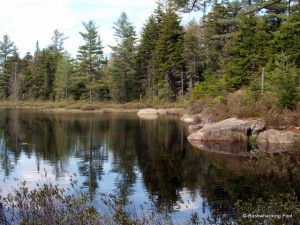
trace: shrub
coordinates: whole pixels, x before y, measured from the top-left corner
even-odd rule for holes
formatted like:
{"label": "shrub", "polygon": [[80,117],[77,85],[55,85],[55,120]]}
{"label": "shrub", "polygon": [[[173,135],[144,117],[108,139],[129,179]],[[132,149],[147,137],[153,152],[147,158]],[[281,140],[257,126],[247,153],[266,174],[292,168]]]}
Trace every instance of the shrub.
{"label": "shrub", "polygon": [[[154,224],[161,225],[173,225],[174,223],[170,215],[162,215],[154,209],[143,209],[141,206],[141,213],[137,213],[136,208],[128,201],[111,194],[99,194],[97,199],[100,205],[96,209],[92,202],[95,199],[89,194],[81,190],[77,186],[77,181],[71,178],[70,183],[71,188],[66,189],[54,184],[47,182],[41,185],[37,183],[35,188],[30,190],[25,180],[20,182],[15,189],[4,198],[0,198],[0,224],[7,225],[19,224],[26,225],[37,225],[84,224],[91,225],[95,224],[104,225],[150,225]],[[191,213],[191,219],[189,219],[188,224],[197,224],[192,222],[195,215]]]}

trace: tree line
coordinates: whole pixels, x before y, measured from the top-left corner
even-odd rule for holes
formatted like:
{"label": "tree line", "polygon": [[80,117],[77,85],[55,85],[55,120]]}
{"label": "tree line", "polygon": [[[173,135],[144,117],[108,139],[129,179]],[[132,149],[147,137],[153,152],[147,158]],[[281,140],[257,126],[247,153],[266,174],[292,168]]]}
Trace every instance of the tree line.
{"label": "tree line", "polygon": [[[173,101],[179,99],[198,99],[209,98],[219,102],[228,94],[244,87],[251,92],[251,97],[258,98],[265,93],[274,93],[282,107],[294,108],[299,100],[300,34],[300,2],[295,0],[269,1],[227,1],[217,2],[193,0],[173,0],[163,4],[159,2],[157,7],[145,22],[138,40],[134,25],[130,22],[127,14],[123,11],[114,24],[114,36],[117,42],[115,46],[111,46],[112,52],[108,59],[104,56],[102,43],[96,22],[92,20],[83,23],[84,31],[79,33],[84,41],[83,45],[79,46],[77,58],[72,58],[64,48],[65,34],[57,30],[53,32],[52,44],[41,50],[37,41],[34,55],[28,53],[21,59],[16,47],[8,35],[4,35],[0,43],[0,99],[16,99],[20,100],[35,99],[42,99],[61,100],[66,99],[95,101],[93,100],[126,102],[141,99],[161,99]],[[185,27],[181,23],[181,19],[175,11],[190,11],[192,10],[204,10],[202,19],[198,21],[192,20]]]}

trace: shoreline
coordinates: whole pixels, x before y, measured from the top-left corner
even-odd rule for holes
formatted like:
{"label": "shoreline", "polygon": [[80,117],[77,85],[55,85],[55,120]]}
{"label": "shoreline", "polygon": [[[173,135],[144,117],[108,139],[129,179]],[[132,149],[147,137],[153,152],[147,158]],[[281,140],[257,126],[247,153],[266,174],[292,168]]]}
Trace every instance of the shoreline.
{"label": "shoreline", "polygon": [[112,102],[91,102],[69,101],[8,101],[0,101],[0,108],[5,109],[27,109],[48,111],[55,112],[64,112],[97,113],[136,113],[141,109],[150,108],[161,109],[166,112],[162,114],[175,115],[181,116],[188,110],[182,105],[177,106],[177,103],[152,104],[141,102],[118,103]]}

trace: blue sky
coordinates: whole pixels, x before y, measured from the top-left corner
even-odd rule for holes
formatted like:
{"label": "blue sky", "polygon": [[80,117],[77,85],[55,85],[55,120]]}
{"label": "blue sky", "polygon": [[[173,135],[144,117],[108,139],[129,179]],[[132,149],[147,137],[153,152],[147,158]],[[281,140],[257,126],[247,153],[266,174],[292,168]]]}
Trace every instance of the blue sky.
{"label": "blue sky", "polygon": [[[22,57],[27,51],[34,52],[36,41],[39,41],[40,48],[47,47],[51,42],[51,38],[55,29],[57,29],[65,34],[68,38],[65,42],[65,49],[75,57],[78,47],[83,43],[79,31],[83,32],[84,30],[82,23],[93,19],[99,27],[99,33],[103,43],[105,53],[109,55],[110,49],[108,45],[115,45],[112,26],[123,10],[127,13],[130,21],[134,24],[138,33],[148,17],[156,7],[156,0],[9,0],[1,2],[0,15],[0,37],[7,34],[18,48]],[[197,15],[188,14],[184,15],[183,24],[195,17],[198,21]]]}

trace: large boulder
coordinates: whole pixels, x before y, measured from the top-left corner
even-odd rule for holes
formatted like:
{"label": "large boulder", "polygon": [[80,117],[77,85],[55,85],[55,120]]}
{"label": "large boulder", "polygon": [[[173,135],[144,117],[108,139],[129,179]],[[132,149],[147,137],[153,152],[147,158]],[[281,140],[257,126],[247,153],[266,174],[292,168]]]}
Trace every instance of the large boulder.
{"label": "large boulder", "polygon": [[141,118],[144,119],[155,119],[157,118],[159,113],[158,110],[151,108],[145,108],[147,109],[142,109],[138,111],[137,115]]}
{"label": "large boulder", "polygon": [[257,133],[263,130],[265,126],[264,120],[243,120],[235,118],[230,118],[216,123],[210,124],[206,124],[203,128],[198,131],[193,133],[188,136],[188,140],[207,141],[230,141],[234,142],[239,141],[246,141],[249,136]]}
{"label": "large boulder", "polygon": [[257,144],[259,150],[273,153],[276,152],[280,152],[293,150],[294,147],[298,140],[300,141],[300,134],[292,131],[286,130],[281,130],[269,129],[259,134],[256,140],[256,144]]}

